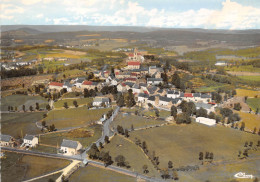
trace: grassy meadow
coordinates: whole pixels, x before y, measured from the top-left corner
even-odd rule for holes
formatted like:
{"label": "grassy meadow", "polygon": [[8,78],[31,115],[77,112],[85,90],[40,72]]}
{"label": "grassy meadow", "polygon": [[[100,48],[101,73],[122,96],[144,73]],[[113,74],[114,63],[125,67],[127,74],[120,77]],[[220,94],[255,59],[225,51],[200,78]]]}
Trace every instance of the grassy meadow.
{"label": "grassy meadow", "polygon": [[69,107],[74,107],[73,101],[77,101],[77,104],[80,105],[88,105],[88,103],[92,103],[93,99],[94,98],[80,98],[78,99],[63,99],[56,102],[54,102],[54,107],[57,108],[64,108],[64,104],[66,101]]}
{"label": "grassy meadow", "polygon": [[199,152],[206,152],[206,151],[214,153],[214,161],[218,161],[232,159],[236,159],[238,151],[243,149],[244,141],[253,141],[255,144],[258,139],[259,141],[259,136],[240,131],[233,129],[220,126],[213,127],[209,127],[205,125],[196,123],[193,123],[189,125],[175,125],[159,127],[146,130],[136,131],[130,133],[130,139],[135,142],[135,138],[141,139],[142,141],[146,141],[149,151],[154,151],[159,157],[160,165],[159,163],[160,168],[166,168],[169,160],[171,160],[175,167],[189,165],[193,165],[200,164],[200,161],[198,159]]}
{"label": "grassy meadow", "polygon": [[253,111],[257,111],[256,110],[258,107],[260,110],[260,98],[248,98],[246,102],[247,102],[247,103]]}

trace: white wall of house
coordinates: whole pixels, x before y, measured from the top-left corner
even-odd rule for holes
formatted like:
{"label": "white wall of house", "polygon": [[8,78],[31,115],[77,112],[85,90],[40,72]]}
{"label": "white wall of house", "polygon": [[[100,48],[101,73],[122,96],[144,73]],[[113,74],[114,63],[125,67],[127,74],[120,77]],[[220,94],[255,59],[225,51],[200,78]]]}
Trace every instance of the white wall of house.
{"label": "white wall of house", "polygon": [[32,147],[36,147],[37,144],[38,146],[38,139],[39,138],[35,137],[31,140],[24,139],[24,144],[29,146]]}

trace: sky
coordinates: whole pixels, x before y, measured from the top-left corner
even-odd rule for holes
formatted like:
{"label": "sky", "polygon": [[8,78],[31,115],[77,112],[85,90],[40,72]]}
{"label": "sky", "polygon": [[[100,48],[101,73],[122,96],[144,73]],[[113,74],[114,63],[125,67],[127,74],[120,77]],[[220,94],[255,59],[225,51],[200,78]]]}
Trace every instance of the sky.
{"label": "sky", "polygon": [[0,0],[0,25],[15,25],[19,24],[38,25],[87,25],[110,26],[139,26],[154,27],[177,28],[193,28],[216,29],[260,29],[260,0],[172,0]]}

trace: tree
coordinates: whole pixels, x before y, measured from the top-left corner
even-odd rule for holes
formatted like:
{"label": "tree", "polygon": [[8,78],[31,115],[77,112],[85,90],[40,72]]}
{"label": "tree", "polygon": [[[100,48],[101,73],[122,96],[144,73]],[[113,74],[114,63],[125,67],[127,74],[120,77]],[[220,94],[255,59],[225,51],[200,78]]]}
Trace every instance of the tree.
{"label": "tree", "polygon": [[199,155],[199,160],[202,161],[202,165],[203,163],[203,152],[200,152]]}
{"label": "tree", "polygon": [[207,114],[207,110],[201,107],[201,108],[196,111],[196,117],[207,117],[208,115]]}
{"label": "tree", "polygon": [[99,142],[99,147],[102,148],[103,148],[103,146],[102,142]]}
{"label": "tree", "polygon": [[73,104],[77,109],[78,105],[76,100],[75,99],[73,102]]}
{"label": "tree", "polygon": [[173,168],[173,164],[172,161],[169,161],[168,164],[168,168]]}
{"label": "tree", "polygon": [[123,167],[124,165],[125,167],[126,160],[125,162],[125,157],[123,155],[119,155],[115,158],[115,162],[117,162],[117,166]]}
{"label": "tree", "polygon": [[22,106],[24,113],[25,111],[25,105]]}
{"label": "tree", "polygon": [[221,108],[220,110],[220,114],[224,117],[229,117],[233,112],[231,109],[227,108]]}
{"label": "tree", "polygon": [[170,176],[168,170],[169,169],[164,169],[163,171],[162,169],[162,173],[161,177],[164,179],[168,179]]}
{"label": "tree", "polygon": [[51,131],[55,131],[55,125],[53,123],[50,127],[50,131],[53,132]]}
{"label": "tree", "polygon": [[69,108],[67,102],[64,102],[64,108],[67,109]]}
{"label": "tree", "polygon": [[122,126],[118,125],[117,128],[118,133],[124,135],[124,130]]}
{"label": "tree", "polygon": [[43,120],[42,122],[42,126],[45,127],[46,125],[46,121]]}
{"label": "tree", "polygon": [[125,103],[125,102],[124,98],[122,94],[121,93],[117,101],[117,105],[120,107],[123,107]]}
{"label": "tree", "polygon": [[89,97],[90,96],[89,92],[87,88],[86,89],[85,87],[84,91],[83,95],[84,93],[84,98]]}
{"label": "tree", "polygon": [[173,105],[171,108],[171,117],[172,115],[175,119],[177,116],[177,107]]}
{"label": "tree", "polygon": [[36,110],[39,110],[39,103],[36,102]]}
{"label": "tree", "polygon": [[159,110],[157,108],[155,111],[155,116],[158,117],[159,117]]}
{"label": "tree", "polygon": [[210,112],[208,116],[210,119],[216,119],[216,116],[214,112]]}
{"label": "tree", "polygon": [[237,94],[236,90],[233,90],[232,92],[232,96],[235,96]]}
{"label": "tree", "polygon": [[243,131],[244,131],[245,127],[245,123],[243,121],[241,124],[240,130]]}
{"label": "tree", "polygon": [[107,166],[112,164],[113,163],[112,158],[109,154],[109,152],[106,152],[104,156],[103,155],[103,160],[105,164],[105,167],[107,167]]}
{"label": "tree", "polygon": [[54,182],[56,181],[50,178],[48,181],[49,182]]}
{"label": "tree", "polygon": [[110,143],[109,138],[108,136],[105,136],[105,139],[104,139],[106,143]]}
{"label": "tree", "polygon": [[181,86],[181,81],[179,76],[176,72],[172,75],[171,82],[174,86],[175,85],[176,88],[180,88]]}
{"label": "tree", "polygon": [[143,167],[143,173],[147,174],[149,171],[148,172],[148,167],[149,166],[145,165]]}
{"label": "tree", "polygon": [[184,123],[189,124],[191,123],[191,119],[190,116],[185,113],[180,113],[182,114],[177,115],[176,122],[178,124]]}
{"label": "tree", "polygon": [[244,147],[248,147],[248,142],[246,140]]}
{"label": "tree", "polygon": [[259,182],[259,180],[256,176],[253,181],[254,182]]}
{"label": "tree", "polygon": [[125,129],[125,135],[128,139],[129,136],[129,133],[127,129]]}
{"label": "tree", "polygon": [[242,107],[241,107],[240,103],[235,103],[234,106],[234,110],[240,111]]}
{"label": "tree", "polygon": [[134,125],[132,123],[131,127],[131,131],[135,130],[134,129]]}
{"label": "tree", "polygon": [[46,107],[46,108],[49,112],[51,108],[49,104],[47,104]]}
{"label": "tree", "polygon": [[33,107],[31,106],[30,105],[29,109],[32,113],[33,110]]}
{"label": "tree", "polygon": [[257,108],[255,114],[257,115],[259,112],[259,108]]}
{"label": "tree", "polygon": [[90,158],[93,159],[98,159],[100,154],[100,152],[98,148],[94,142],[91,146],[91,147],[88,153]]}
{"label": "tree", "polygon": [[179,179],[178,175],[176,171],[173,171],[173,178],[174,180],[178,180]]}

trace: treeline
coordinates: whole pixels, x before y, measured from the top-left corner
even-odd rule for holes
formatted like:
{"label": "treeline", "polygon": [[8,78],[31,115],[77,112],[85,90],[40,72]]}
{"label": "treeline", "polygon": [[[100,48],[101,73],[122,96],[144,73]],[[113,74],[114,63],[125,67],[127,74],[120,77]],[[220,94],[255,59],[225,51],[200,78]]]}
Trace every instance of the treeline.
{"label": "treeline", "polygon": [[37,69],[23,68],[21,68],[17,70],[8,70],[2,69],[1,72],[1,77],[2,79],[16,77],[27,76],[36,75],[37,73]]}

